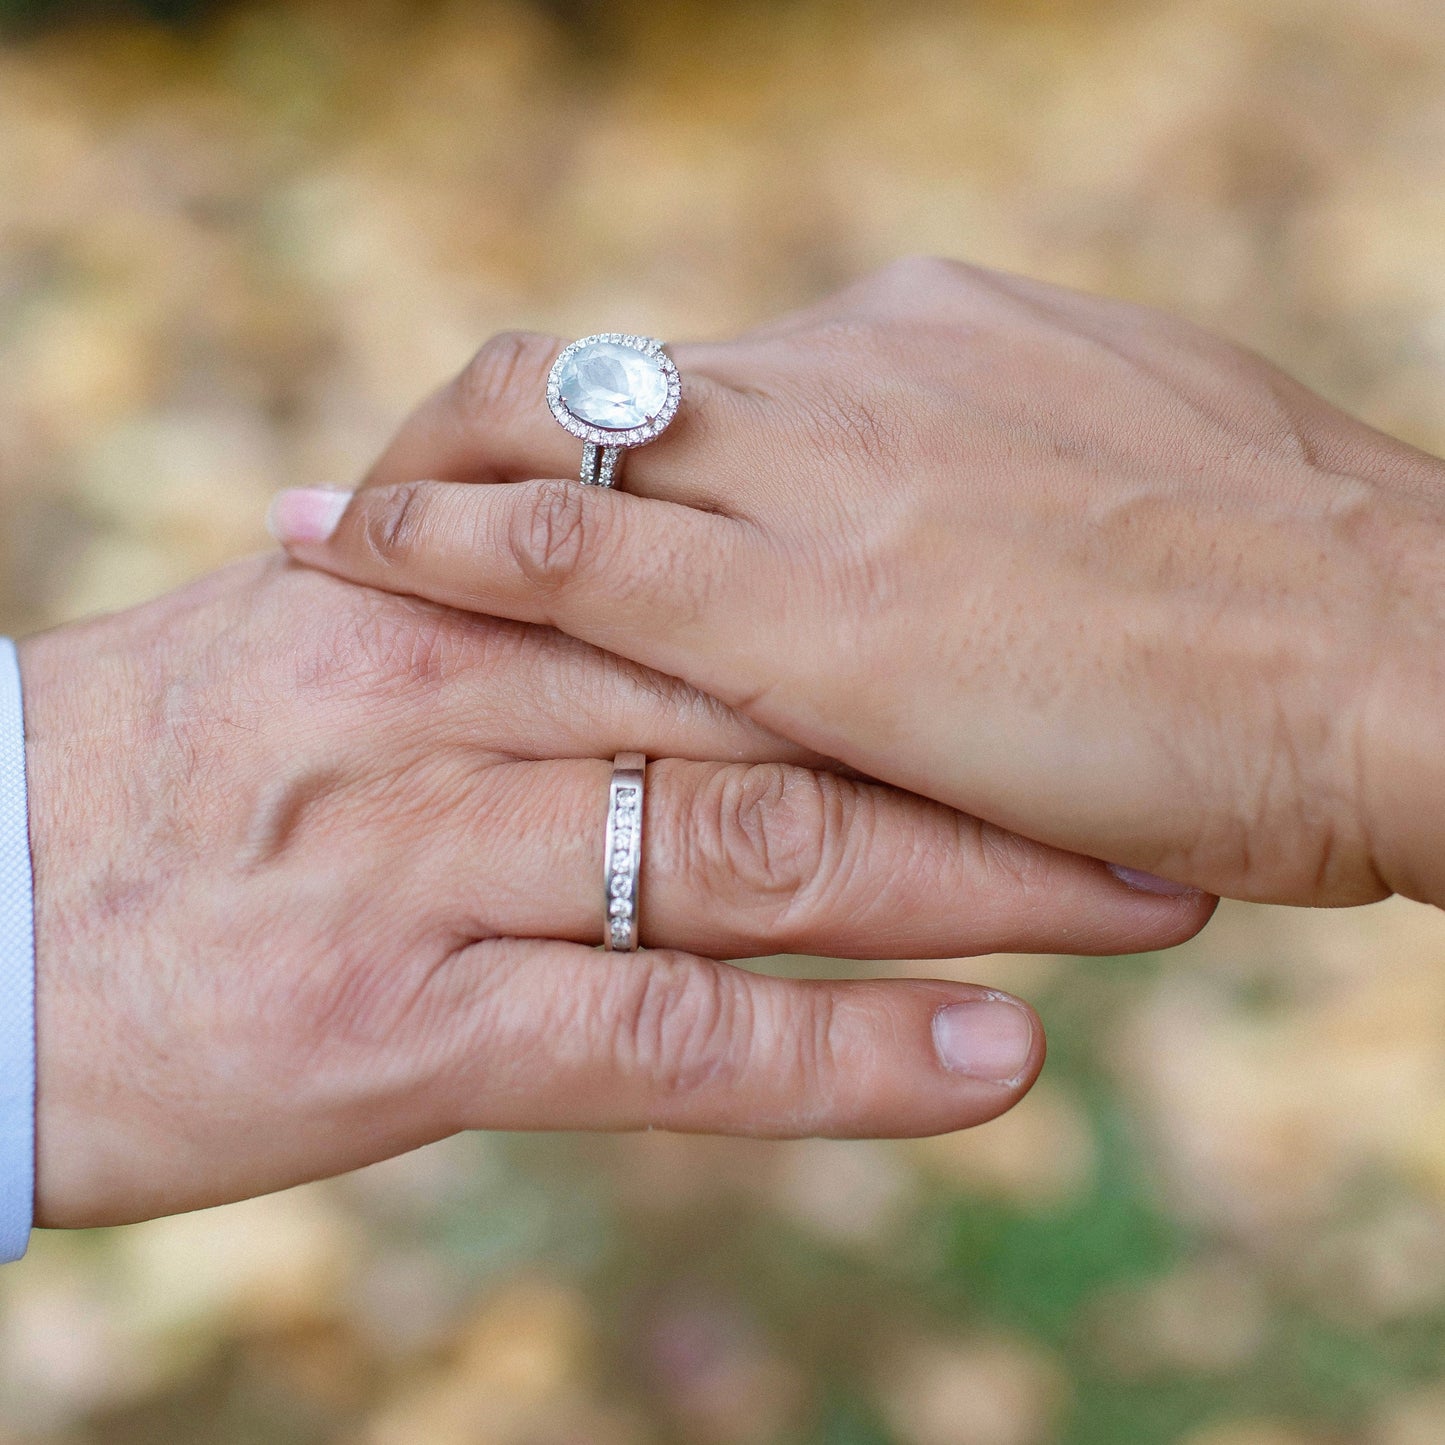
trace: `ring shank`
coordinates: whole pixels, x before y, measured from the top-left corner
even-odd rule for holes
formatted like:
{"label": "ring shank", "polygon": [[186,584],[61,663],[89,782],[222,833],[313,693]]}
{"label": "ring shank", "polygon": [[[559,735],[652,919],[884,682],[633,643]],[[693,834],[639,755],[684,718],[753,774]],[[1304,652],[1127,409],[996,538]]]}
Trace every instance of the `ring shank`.
{"label": "ring shank", "polygon": [[580,478],[582,485],[612,487],[616,486],[620,480],[621,462],[624,448],[598,446],[592,443],[584,443]]}
{"label": "ring shank", "polygon": [[640,884],[646,772],[646,757],[639,753],[621,753],[615,757],[609,791],[604,858],[604,945],[607,951],[636,951],[640,942]]}

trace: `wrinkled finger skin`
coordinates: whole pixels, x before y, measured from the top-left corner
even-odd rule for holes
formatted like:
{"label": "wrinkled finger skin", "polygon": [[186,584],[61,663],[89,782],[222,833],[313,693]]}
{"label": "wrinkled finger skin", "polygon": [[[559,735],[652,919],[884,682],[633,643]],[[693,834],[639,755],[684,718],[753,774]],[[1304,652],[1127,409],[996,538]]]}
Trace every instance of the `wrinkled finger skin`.
{"label": "wrinkled finger skin", "polygon": [[[1043,1032],[1026,1005],[961,983],[800,981],[759,977],[697,953],[745,956],[786,946],[946,952],[1003,947],[1153,948],[1187,937],[1207,919],[1212,899],[1155,897],[1128,888],[1099,865],[1016,838],[872,783],[814,774],[821,758],[685,685],[545,628],[470,615],[352,585],[276,558],[247,561],[139,610],[31,638],[22,645],[37,903],[38,1221],[52,1226],[115,1223],[244,1197],[371,1162],[465,1128],[676,1128],[750,1134],[912,1134],[967,1127],[1004,1111],[1027,1091],[1043,1062]],[[650,790],[644,926],[658,950],[609,956],[586,944],[600,937],[602,833],[609,759],[634,748],[660,760]]]}
{"label": "wrinkled finger skin", "polygon": [[574,486],[566,437],[548,418],[539,382],[555,339],[501,337],[404,427],[330,541],[300,539],[293,555],[351,578],[558,627],[695,685],[798,744],[1032,838],[1222,894],[1276,902],[1343,906],[1399,893],[1445,902],[1441,725],[1445,703],[1445,464],[1349,418],[1257,356],[1163,314],[953,262],[918,258],[896,264],[806,311],[728,343],[672,347],[687,385],[677,433],[628,455],[625,496]]}

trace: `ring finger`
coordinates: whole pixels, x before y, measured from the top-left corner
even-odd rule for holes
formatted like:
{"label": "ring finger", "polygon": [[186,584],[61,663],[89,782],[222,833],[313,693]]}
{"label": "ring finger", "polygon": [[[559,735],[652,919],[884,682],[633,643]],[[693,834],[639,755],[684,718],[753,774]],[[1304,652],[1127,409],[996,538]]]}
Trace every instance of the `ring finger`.
{"label": "ring finger", "polygon": [[[505,482],[545,477],[576,477],[580,470],[582,446],[553,419],[546,402],[547,375],[565,343],[554,335],[508,331],[490,339],[459,374],[420,404],[364,479],[364,487],[387,486],[410,481]],[[636,493],[714,510],[726,510],[738,478],[765,472],[756,414],[759,402],[718,380],[710,365],[720,348],[691,345],[671,352],[684,374],[683,398],[679,413],[656,444],[628,451],[623,484]]]}
{"label": "ring finger", "polygon": [[[948,808],[888,787],[785,764],[718,764],[662,760],[648,766],[643,830],[640,915],[642,944],[734,958],[790,951],[850,957],[949,957],[1003,950],[1114,953],[1166,947],[1190,936],[1207,920],[1215,901],[1196,892],[1173,898],[1135,891],[1097,862],[1017,838]],[[478,935],[601,941],[604,917],[602,862],[610,764],[596,760],[507,764],[488,770],[452,810],[467,836],[440,840],[450,860],[448,888],[461,922]],[[502,881],[477,902],[477,838],[499,861],[480,870]]]}

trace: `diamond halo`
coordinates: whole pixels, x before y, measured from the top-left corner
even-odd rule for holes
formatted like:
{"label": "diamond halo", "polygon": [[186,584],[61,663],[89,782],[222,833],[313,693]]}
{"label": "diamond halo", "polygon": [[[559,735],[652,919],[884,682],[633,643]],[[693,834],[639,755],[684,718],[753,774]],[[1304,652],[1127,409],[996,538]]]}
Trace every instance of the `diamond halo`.
{"label": "diamond halo", "polygon": [[[666,352],[662,342],[654,338],[616,333],[603,333],[579,339],[565,347],[554,363],[548,378],[547,401],[554,417],[562,427],[579,440],[594,446],[612,449],[645,445],[659,437],[676,415],[681,399],[681,380],[676,366]],[[602,346],[623,348],[637,353],[652,363],[665,383],[665,393],[660,408],[642,424],[626,429],[609,429],[595,425],[574,414],[563,399],[564,376],[585,352]]]}

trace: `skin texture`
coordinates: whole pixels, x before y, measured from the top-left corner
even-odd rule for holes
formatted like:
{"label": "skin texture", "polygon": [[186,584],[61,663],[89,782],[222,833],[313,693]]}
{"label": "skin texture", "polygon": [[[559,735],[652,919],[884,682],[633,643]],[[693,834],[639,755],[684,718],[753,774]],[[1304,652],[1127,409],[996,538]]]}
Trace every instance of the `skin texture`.
{"label": "skin texture", "polygon": [[[32,638],[22,645],[38,907],[38,1221],[49,1226],[114,1223],[231,1200],[359,1166],[466,1128],[664,1128],[771,1135],[924,1133],[962,1128],[1001,1113],[1025,1093],[1043,1062],[1043,1034],[1026,1006],[975,987],[938,981],[780,981],[710,960],[789,950],[911,957],[1010,948],[1109,952],[1168,945],[1201,927],[1213,900],[1157,897],[1128,888],[1097,863],[1024,842],[931,802],[811,766],[823,761],[687,687],[546,629],[470,616],[343,583],[276,558],[247,561],[139,610]],[[630,748],[650,755],[643,884],[644,955],[602,954],[601,863],[609,759]]]}
{"label": "skin texture", "polygon": [[622,493],[535,478],[573,476],[579,448],[548,416],[542,390],[557,338],[502,336],[412,417],[328,540],[304,531],[289,542],[294,556],[358,581],[555,627],[686,681],[799,744],[1033,838],[1231,896],[1296,904],[1353,905],[1393,892],[1445,902],[1440,720],[1445,713],[1445,464],[1352,420],[1259,358],[1166,315],[952,262],[901,262],[811,309],[729,343],[671,348],[684,376],[684,410],[659,443],[629,455]]}

